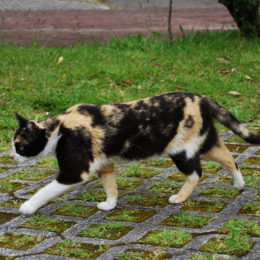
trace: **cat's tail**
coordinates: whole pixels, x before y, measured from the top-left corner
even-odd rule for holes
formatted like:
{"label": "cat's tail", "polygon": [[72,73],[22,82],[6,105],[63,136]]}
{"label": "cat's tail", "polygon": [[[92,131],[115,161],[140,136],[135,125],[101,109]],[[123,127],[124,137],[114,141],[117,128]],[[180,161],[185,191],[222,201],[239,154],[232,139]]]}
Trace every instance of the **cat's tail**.
{"label": "cat's tail", "polygon": [[249,131],[238,119],[234,117],[231,113],[221,106],[215,101],[213,99],[207,98],[207,100],[210,106],[213,117],[215,118],[222,124],[231,130],[237,135],[239,136],[247,142],[249,143],[256,144],[260,144],[260,135],[257,135]]}

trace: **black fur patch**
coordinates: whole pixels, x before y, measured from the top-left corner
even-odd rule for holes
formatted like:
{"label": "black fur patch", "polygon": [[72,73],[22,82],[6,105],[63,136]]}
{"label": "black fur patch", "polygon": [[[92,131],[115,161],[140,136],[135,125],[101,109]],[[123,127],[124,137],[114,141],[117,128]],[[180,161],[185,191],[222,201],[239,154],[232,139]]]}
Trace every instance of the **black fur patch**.
{"label": "black fur patch", "polygon": [[123,118],[121,119],[116,127],[117,131],[113,132],[109,127],[106,129],[104,145],[104,152],[109,156],[121,156],[126,159],[140,159],[162,153],[171,140],[176,135],[179,122],[184,118],[183,109],[185,104],[183,99],[176,98],[175,104],[166,101],[165,94],[157,97],[153,97],[151,102],[148,104],[142,101],[134,105],[117,104],[116,107],[122,110]]}
{"label": "black fur patch", "polygon": [[201,116],[203,120],[202,128],[200,130],[200,134],[201,136],[205,134],[213,123],[212,120],[211,110],[209,105],[207,101],[208,100],[202,99],[200,102],[200,110]]}
{"label": "black fur patch", "polygon": [[89,163],[93,160],[91,139],[90,134],[86,132],[85,128],[79,127],[73,130],[68,129],[61,125],[60,129],[60,133],[62,136],[58,142],[56,150],[57,157],[60,170],[57,180],[61,183],[66,184],[71,184],[76,183],[82,181],[80,175],[85,171],[87,174],[89,171]]}
{"label": "black fur patch", "polygon": [[80,114],[87,115],[91,115],[93,119],[92,127],[98,126],[102,126],[106,123],[104,118],[100,110],[100,107],[98,106],[91,105],[85,104],[78,106],[78,111]]}
{"label": "black fur patch", "polygon": [[193,158],[187,158],[186,153],[185,151],[182,152],[175,155],[170,156],[176,165],[178,169],[186,175],[190,175],[195,172],[197,173],[200,178],[202,174],[202,170],[200,164],[200,160],[198,156],[194,156]]}
{"label": "black fur patch", "polygon": [[48,139],[47,139],[45,130],[41,129],[39,129],[36,131],[30,131],[26,128],[21,128],[23,129],[18,129],[14,137],[14,141],[18,136],[21,136],[26,142],[23,143],[19,143],[15,142],[15,146],[16,152],[22,156],[29,157],[35,156],[37,155],[42,151],[43,151]]}
{"label": "black fur patch", "polygon": [[200,153],[202,154],[207,152],[214,146],[218,145],[218,136],[217,131],[215,127],[212,122],[211,126],[209,126],[209,129],[206,138],[203,143],[201,147],[200,148]]}
{"label": "black fur patch", "polygon": [[192,128],[195,122],[194,121],[191,115],[189,115],[187,119],[185,121],[184,127],[188,128]]}

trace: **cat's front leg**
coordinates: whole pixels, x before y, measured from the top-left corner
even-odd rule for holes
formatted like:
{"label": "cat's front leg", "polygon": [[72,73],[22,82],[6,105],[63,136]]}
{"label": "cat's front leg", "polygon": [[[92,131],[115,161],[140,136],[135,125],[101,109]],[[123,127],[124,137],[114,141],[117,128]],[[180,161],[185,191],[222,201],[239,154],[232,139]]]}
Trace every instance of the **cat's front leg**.
{"label": "cat's front leg", "polygon": [[104,188],[107,195],[107,197],[106,201],[102,202],[97,205],[97,208],[103,210],[111,210],[115,208],[116,207],[117,199],[117,195],[118,195],[116,183],[115,178],[114,169],[113,164],[111,164],[106,166],[101,170],[99,172],[103,185]]}
{"label": "cat's front leg", "polygon": [[62,194],[74,188],[80,184],[81,183],[71,184],[64,184],[60,183],[56,180],[53,180],[53,181],[41,189],[29,199],[29,200],[22,204],[19,210],[22,214],[31,214],[35,212],[38,209],[49,201]]}

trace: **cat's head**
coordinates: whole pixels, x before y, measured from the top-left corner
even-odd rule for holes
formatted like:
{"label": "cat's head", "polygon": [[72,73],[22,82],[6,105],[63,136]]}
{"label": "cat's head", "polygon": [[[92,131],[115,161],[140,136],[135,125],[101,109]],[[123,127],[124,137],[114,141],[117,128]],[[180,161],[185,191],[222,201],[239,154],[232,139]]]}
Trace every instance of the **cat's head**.
{"label": "cat's head", "polygon": [[44,128],[38,123],[34,121],[30,121],[26,119],[17,113],[16,112],[16,117],[18,121],[19,125],[12,140],[12,151],[10,157],[15,161],[20,164],[25,164],[28,162],[32,162],[38,159],[43,151],[49,139],[46,136],[46,132]]}

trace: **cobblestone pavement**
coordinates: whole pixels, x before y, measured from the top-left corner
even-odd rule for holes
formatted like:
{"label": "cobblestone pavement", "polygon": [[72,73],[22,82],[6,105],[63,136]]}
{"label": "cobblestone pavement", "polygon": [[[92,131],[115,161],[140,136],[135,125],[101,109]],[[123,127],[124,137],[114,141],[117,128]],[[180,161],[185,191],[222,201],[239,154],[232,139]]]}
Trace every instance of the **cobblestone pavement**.
{"label": "cobblestone pavement", "polygon": [[[43,160],[33,167],[21,168],[14,165],[8,156],[8,152],[0,153],[0,255],[11,257],[2,259],[17,259],[21,260],[34,259],[97,259],[101,260],[118,259],[199,259],[195,257],[202,254],[202,246],[212,241],[220,245],[231,233],[234,226],[235,237],[238,242],[238,232],[250,236],[245,240],[250,243],[249,248],[244,254],[232,253],[239,256],[231,256],[224,250],[217,255],[221,257],[213,259],[242,259],[253,260],[259,259],[260,251],[259,223],[260,219],[259,185],[260,175],[260,146],[250,145],[239,140],[230,131],[221,134],[223,138],[239,164],[246,183],[245,189],[240,192],[234,188],[226,170],[208,161],[202,160],[203,172],[203,178],[188,202],[177,205],[168,204],[168,197],[179,189],[184,180],[175,167],[166,157],[132,164],[117,165],[117,180],[120,198],[116,209],[107,212],[95,209],[97,202],[103,200],[105,195],[98,179],[94,177],[86,184],[41,208],[36,215],[25,216],[18,213],[18,208],[23,201],[28,198],[40,187],[51,181],[56,175],[57,166],[54,160]],[[171,244],[167,244],[163,239],[165,231],[175,232],[182,229],[188,237],[185,242],[177,243],[178,237]],[[173,217],[181,213],[181,220],[186,215],[204,219],[205,223],[195,222],[180,223]],[[221,231],[221,227],[231,219],[235,221],[244,221],[244,229],[240,223],[226,229],[226,234]],[[148,240],[153,235],[158,237],[156,241]],[[260,128],[253,127],[253,131],[260,133]],[[210,256],[209,250],[204,246],[205,253]]]}

